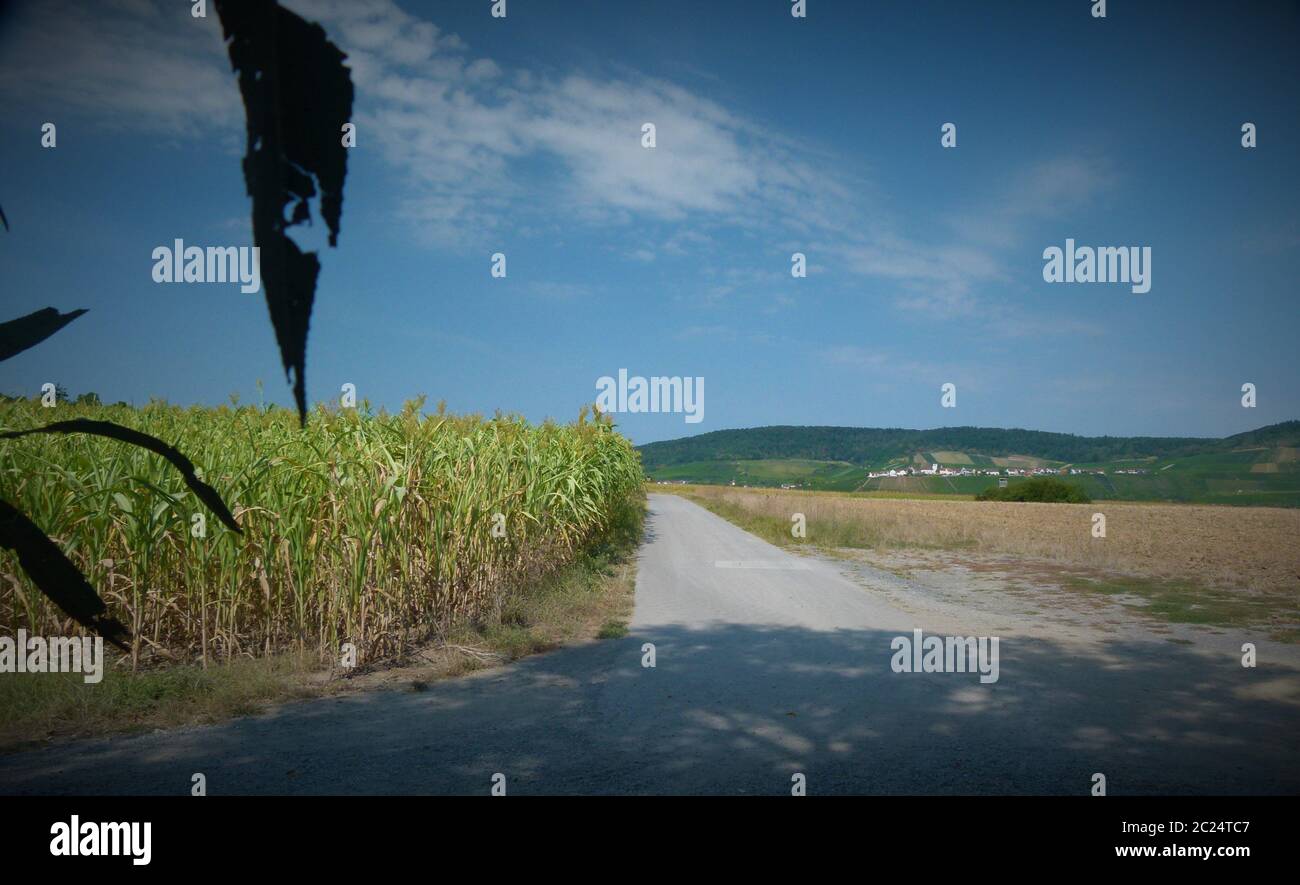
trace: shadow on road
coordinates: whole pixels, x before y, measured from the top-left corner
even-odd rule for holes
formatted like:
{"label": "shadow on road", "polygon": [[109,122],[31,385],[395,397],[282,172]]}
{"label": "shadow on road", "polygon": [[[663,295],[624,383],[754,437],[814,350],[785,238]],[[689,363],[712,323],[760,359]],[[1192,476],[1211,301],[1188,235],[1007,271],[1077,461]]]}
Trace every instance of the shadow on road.
{"label": "shadow on road", "polygon": [[[61,746],[0,759],[0,793],[188,793],[193,772],[206,774],[209,794],[268,793],[488,793],[493,773],[504,773],[509,793],[789,793],[793,773],[806,775],[809,794],[1034,793],[1089,794],[1093,773],[1105,774],[1109,794],[1300,793],[1296,703],[1268,696],[1260,687],[1293,674],[1262,663],[1258,670],[1159,643],[1114,643],[1087,657],[1048,640],[1002,640],[999,682],[983,686],[975,673],[899,674],[890,670],[892,632],[722,625],[697,629],[669,626],[528,659],[513,666],[435,685],[426,692],[387,691],[287,705],[267,714],[212,727]],[[655,644],[656,667],[642,667],[643,643]]]}

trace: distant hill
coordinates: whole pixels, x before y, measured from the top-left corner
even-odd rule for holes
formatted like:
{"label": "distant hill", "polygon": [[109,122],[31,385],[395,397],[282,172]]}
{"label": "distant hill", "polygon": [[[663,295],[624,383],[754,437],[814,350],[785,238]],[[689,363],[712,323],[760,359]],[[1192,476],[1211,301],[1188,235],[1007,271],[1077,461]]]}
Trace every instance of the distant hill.
{"label": "distant hill", "polygon": [[794,459],[843,462],[863,466],[879,465],[920,452],[948,451],[997,457],[1020,455],[1067,463],[1095,463],[1144,458],[1170,458],[1224,451],[1251,446],[1295,446],[1300,438],[1300,421],[1289,421],[1223,439],[1172,437],[1092,437],[1019,429],[956,427],[923,430],[812,426],[779,426],[717,431],[679,439],[652,443],[639,447],[646,469],[703,461]]}
{"label": "distant hill", "polygon": [[1300,447],[1300,421],[1289,421],[1264,427],[1228,437],[1222,441],[1227,450],[1262,446],[1267,447]]}
{"label": "distant hill", "polygon": [[[644,469],[652,479],[665,481],[909,494],[977,494],[1000,481],[991,473],[1012,476],[1012,483],[1034,471],[1064,472],[1094,499],[1156,500],[1247,505],[1300,506],[1300,421],[1288,421],[1221,439],[1173,437],[1090,437],[1017,429],[957,427],[928,430],[780,426],[721,431],[640,446]],[[946,468],[943,475],[917,473],[934,463]],[[882,473],[897,468],[898,477]]]}

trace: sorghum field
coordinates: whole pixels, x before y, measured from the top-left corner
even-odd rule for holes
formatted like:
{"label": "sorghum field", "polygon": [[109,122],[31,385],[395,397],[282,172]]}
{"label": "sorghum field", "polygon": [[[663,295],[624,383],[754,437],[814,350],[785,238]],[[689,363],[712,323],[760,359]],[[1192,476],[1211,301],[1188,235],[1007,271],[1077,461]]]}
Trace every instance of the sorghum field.
{"label": "sorghum field", "polygon": [[[520,419],[423,415],[417,400],[395,415],[317,408],[303,430],[290,410],[249,407],[187,408],[158,403],[142,407],[61,404],[51,410],[21,399],[0,405],[0,430],[19,430],[77,417],[112,421],[152,434],[182,450],[232,509],[244,534],[228,531],[187,489],[179,474],[157,455],[108,439],[83,435],[40,435],[0,442],[0,496],[23,511],[63,548],[134,637],[133,659],[220,660],[292,649],[334,657],[343,643],[355,643],[360,661],[383,657],[456,621],[490,615],[507,589],[529,585],[601,542],[642,500],[639,456],[605,419],[531,425]],[[4,631],[66,636],[80,629],[35,589],[8,550],[0,552],[0,620]]]}

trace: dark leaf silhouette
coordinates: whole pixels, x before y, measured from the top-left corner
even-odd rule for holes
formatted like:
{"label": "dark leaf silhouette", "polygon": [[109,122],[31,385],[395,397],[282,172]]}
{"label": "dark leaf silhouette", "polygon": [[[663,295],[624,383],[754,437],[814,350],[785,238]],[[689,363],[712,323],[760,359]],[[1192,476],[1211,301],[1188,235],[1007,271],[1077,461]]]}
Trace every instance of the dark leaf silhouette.
{"label": "dark leaf silhouette", "polygon": [[87,311],[83,309],[78,309],[62,315],[54,307],[48,307],[22,317],[0,324],[0,361],[6,360],[44,340]]}
{"label": "dark leaf silhouette", "polygon": [[58,433],[85,433],[111,438],[141,447],[160,455],[173,465],[183,476],[187,486],[228,528],[237,533],[243,533],[217,492],[198,477],[191,461],[177,449],[148,434],[110,422],[85,419],[75,419],[53,423],[37,428],[0,434],[0,439],[13,439],[35,434]]}
{"label": "dark leaf silhouette", "polygon": [[10,230],[9,229],[9,225],[6,217],[3,211],[2,207],[0,207],[0,223],[2,223],[6,231]]}
{"label": "dark leaf silhouette", "polygon": [[114,645],[125,651],[131,634],[122,624],[106,615],[107,607],[76,567],[63,553],[31,520],[4,500],[0,500],[0,546],[14,550],[21,566],[41,591],[68,615],[87,628],[98,633]]}
{"label": "dark leaf silhouette", "polygon": [[[301,424],[306,421],[305,356],[308,329],[320,265],[314,252],[303,253],[285,232],[288,227],[311,219],[308,200],[320,190],[320,212],[328,226],[330,246],[337,245],[347,158],[342,142],[342,126],[350,120],[354,93],[349,69],[342,64],[346,55],[327,39],[323,29],[266,0],[216,0],[232,66],[237,73],[247,121],[247,151],[243,164],[247,190],[253,201],[253,235],[261,256],[261,276],[286,375],[293,373],[294,393]],[[285,206],[294,203],[288,219]]]}

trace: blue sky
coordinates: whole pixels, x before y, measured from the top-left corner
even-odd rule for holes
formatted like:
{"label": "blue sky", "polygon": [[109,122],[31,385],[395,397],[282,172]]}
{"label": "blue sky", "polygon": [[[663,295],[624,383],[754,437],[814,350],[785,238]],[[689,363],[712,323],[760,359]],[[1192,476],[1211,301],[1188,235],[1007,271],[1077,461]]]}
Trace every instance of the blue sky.
{"label": "blue sky", "polygon": [[[1223,435],[1300,416],[1295,355],[1300,228],[1296,213],[1300,20],[1294,4],[1109,3],[1105,20],[1091,17],[1091,3],[809,2],[807,19],[792,19],[788,2],[509,0],[506,19],[491,18],[489,0],[425,3],[378,0],[294,0],[283,5],[322,23],[353,64],[359,145],[351,151],[339,248],[324,250],[307,360],[308,396],[329,401],[348,382],[374,404],[394,408],[421,392],[455,410],[569,419],[595,398],[597,378],[618,373],[704,377],[704,421],[688,425],[681,414],[618,415],[618,425],[638,443],[724,428],[777,424],[1016,426],[1084,434]],[[249,206],[242,179],[243,116],[214,13],[196,21],[183,0],[76,3],[20,3],[0,20],[0,199],[13,229],[0,237],[5,318],[48,306],[91,311],[42,345],[0,365],[0,391],[33,394],[48,380],[110,400],[218,403],[237,392],[243,400],[291,403],[262,296],[241,294],[237,285],[157,285],[151,278],[153,248],[180,238],[193,245],[251,245]],[[1152,247],[1152,289],[1043,282],[1043,250],[1070,237],[1082,245]],[[808,278],[790,277],[793,251],[808,255]],[[1258,385],[1258,408],[1241,408],[1242,383]],[[505,252],[509,276],[491,278],[490,255]],[[1242,149],[1240,126],[1257,124],[1258,148]],[[940,147],[942,123],[957,124],[957,148]],[[55,121],[58,147],[41,148],[40,128]],[[940,386],[957,385],[957,408],[940,407]],[[657,125],[657,147],[641,147],[641,123]],[[298,241],[320,245],[320,224]]]}

